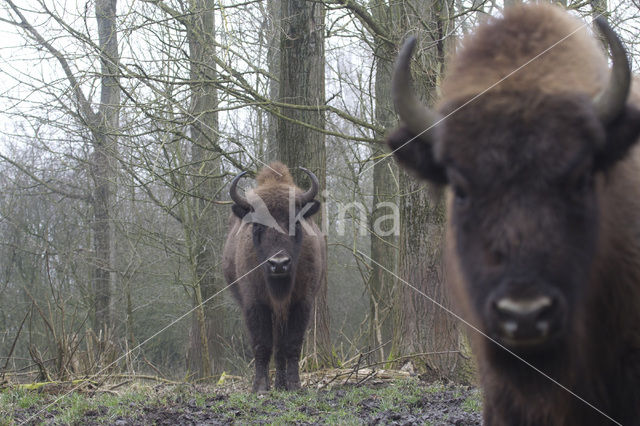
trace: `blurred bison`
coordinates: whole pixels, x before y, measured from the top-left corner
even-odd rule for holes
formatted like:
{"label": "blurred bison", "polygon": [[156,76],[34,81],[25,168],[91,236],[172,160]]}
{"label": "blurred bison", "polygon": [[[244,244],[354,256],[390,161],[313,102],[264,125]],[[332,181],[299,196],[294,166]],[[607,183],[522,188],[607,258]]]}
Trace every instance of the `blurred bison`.
{"label": "blurred bison", "polygon": [[262,169],[257,177],[257,187],[247,193],[246,199],[237,192],[238,181],[246,172],[235,177],[230,188],[230,194],[233,201],[229,230],[223,253],[223,269],[228,284],[235,283],[231,288],[234,296],[242,310],[254,353],[255,367],[254,392],[266,392],[269,388],[268,368],[272,352],[275,347],[276,388],[292,390],[300,387],[299,370],[298,366],[303,339],[309,320],[315,293],[324,277],[326,265],[324,236],[310,217],[319,211],[320,203],[315,199],[319,186],[317,177],[305,169],[312,182],[311,188],[304,192],[296,186],[288,169],[284,164],[276,162]]}
{"label": "blurred bison", "polygon": [[447,273],[450,291],[464,317],[491,339],[474,332],[472,340],[484,389],[484,418],[487,425],[586,425],[618,423],[640,425],[640,151],[635,147],[640,131],[639,95],[631,91],[630,68],[625,50],[615,33],[601,18],[596,21],[613,55],[611,71],[597,41],[589,35],[584,25],[557,7],[531,4],[506,10],[503,18],[491,20],[464,42],[449,65],[442,87],[443,97],[434,111],[420,104],[411,88],[410,59],[415,40],[409,40],[399,54],[393,79],[394,102],[403,123],[387,139],[400,164],[428,181],[448,185]]}

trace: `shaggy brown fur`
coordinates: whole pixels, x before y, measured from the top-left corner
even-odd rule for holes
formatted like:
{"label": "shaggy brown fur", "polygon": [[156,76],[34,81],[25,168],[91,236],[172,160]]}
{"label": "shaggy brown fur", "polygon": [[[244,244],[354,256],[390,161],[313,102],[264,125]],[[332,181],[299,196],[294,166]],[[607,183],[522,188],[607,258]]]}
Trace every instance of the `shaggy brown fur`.
{"label": "shaggy brown fur", "polygon": [[469,97],[485,91],[489,86],[492,93],[535,88],[549,94],[568,92],[580,92],[594,96],[605,82],[609,74],[606,59],[598,43],[588,32],[588,26],[556,7],[539,5],[534,7],[514,8],[507,9],[503,19],[492,18],[462,42],[462,48],[451,60],[447,67],[447,75],[442,84],[442,103]]}
{"label": "shaggy brown fur", "polygon": [[[298,197],[304,192],[295,185],[288,169],[284,164],[276,162],[261,170],[257,177],[257,187],[248,192],[246,199],[251,203],[253,210],[244,210],[236,204],[230,219],[229,232],[223,252],[223,268],[227,283],[235,283],[231,288],[234,296],[242,310],[254,353],[256,372],[253,389],[256,393],[269,390],[268,366],[272,352],[275,348],[276,378],[276,387],[282,389],[295,389],[300,387],[298,365],[303,338],[309,319],[315,293],[323,279],[326,268],[324,236],[314,222],[308,218],[319,210],[319,202],[312,200],[307,207],[296,204],[296,217],[302,208],[309,207],[289,234],[290,223],[289,200],[290,190]],[[287,255],[291,261],[291,268],[286,275],[274,275],[269,269],[269,258]]]}
{"label": "shaggy brown fur", "polygon": [[258,174],[256,178],[257,186],[263,190],[267,187],[274,186],[295,186],[293,179],[287,166],[280,162],[273,162],[268,167],[264,167]]}
{"label": "shaggy brown fur", "polygon": [[[449,185],[446,261],[449,288],[463,316],[493,340],[472,332],[473,351],[478,359],[485,402],[485,425],[581,425],[612,424],[607,416],[625,425],[640,424],[640,149],[634,147],[640,132],[640,98],[636,83],[625,110],[610,124],[603,124],[594,114],[591,99],[606,83],[609,72],[604,54],[579,21],[558,8],[539,4],[508,9],[503,18],[490,20],[465,41],[450,63],[437,109],[445,116],[505,77],[509,77],[446,119],[432,135],[399,148],[414,135],[402,126],[388,138],[400,163],[424,178]],[[498,300],[531,299],[542,295],[554,301],[548,312],[551,336],[537,343],[511,341],[501,328],[495,305]],[[530,367],[533,366],[560,383],[566,390]],[[573,34],[547,52],[541,53],[568,35]]]}

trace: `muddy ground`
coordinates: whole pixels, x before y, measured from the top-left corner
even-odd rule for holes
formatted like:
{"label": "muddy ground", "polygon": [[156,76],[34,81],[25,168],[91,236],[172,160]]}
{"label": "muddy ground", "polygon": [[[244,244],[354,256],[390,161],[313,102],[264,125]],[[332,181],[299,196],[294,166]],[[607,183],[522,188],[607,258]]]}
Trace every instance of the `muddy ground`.
{"label": "muddy ground", "polygon": [[[59,395],[48,394],[34,395],[24,391],[4,390],[0,396],[0,424],[66,424],[91,425],[106,424],[122,426],[129,425],[216,425],[239,424],[284,424],[307,425],[325,424],[416,425],[481,425],[480,393],[476,388],[440,383],[425,383],[417,379],[404,379],[390,382],[340,385],[321,389],[307,388],[297,392],[272,392],[257,397],[243,389],[230,391],[211,386],[173,385],[135,386],[125,391],[89,394],[72,393]],[[57,398],[56,404],[47,406]]]}

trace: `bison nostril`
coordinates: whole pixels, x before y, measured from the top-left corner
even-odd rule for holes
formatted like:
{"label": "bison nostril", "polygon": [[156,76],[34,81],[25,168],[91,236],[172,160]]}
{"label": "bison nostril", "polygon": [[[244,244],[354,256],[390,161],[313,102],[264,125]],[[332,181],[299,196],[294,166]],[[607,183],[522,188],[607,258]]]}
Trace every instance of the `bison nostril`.
{"label": "bison nostril", "polygon": [[505,321],[500,324],[502,329],[505,333],[507,335],[510,337],[514,337],[518,329],[518,325],[517,322],[513,321]]}
{"label": "bison nostril", "polygon": [[540,332],[542,336],[547,336],[549,333],[550,325],[549,321],[545,320],[541,320],[536,323],[536,327]]}

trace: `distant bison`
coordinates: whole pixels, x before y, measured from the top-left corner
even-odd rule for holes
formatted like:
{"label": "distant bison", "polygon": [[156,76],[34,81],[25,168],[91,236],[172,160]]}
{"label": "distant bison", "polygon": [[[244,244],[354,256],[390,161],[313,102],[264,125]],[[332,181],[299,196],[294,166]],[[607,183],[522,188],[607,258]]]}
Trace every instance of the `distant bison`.
{"label": "distant bison", "polygon": [[268,368],[272,351],[275,346],[276,388],[292,390],[300,387],[299,370],[298,366],[303,339],[309,320],[315,293],[324,277],[326,266],[326,253],[324,236],[314,222],[308,219],[319,211],[320,203],[314,199],[318,192],[319,185],[317,176],[303,168],[312,181],[311,189],[304,192],[295,185],[288,169],[284,164],[276,162],[262,169],[257,177],[257,187],[247,193],[246,199],[237,192],[238,181],[246,172],[235,177],[230,188],[230,194],[233,201],[229,230],[223,253],[223,268],[227,283],[236,283],[231,288],[234,296],[242,310],[254,353],[255,367],[254,392],[264,392],[269,390]]}
{"label": "distant bison", "polygon": [[611,71],[597,41],[589,35],[584,25],[559,8],[541,4],[511,8],[501,18],[491,19],[463,43],[448,66],[448,74],[442,84],[442,98],[434,112],[419,103],[411,87],[410,59],[415,40],[408,41],[399,54],[393,78],[393,97],[403,123],[387,139],[401,165],[431,182],[448,185],[447,273],[449,289],[464,317],[491,339],[472,333],[473,350],[478,359],[484,393],[484,418],[487,425],[589,425],[613,423],[640,424],[640,150],[635,147],[640,131],[640,94],[631,91],[631,73],[625,50],[614,32],[602,18],[596,21],[612,53],[613,65]]}

